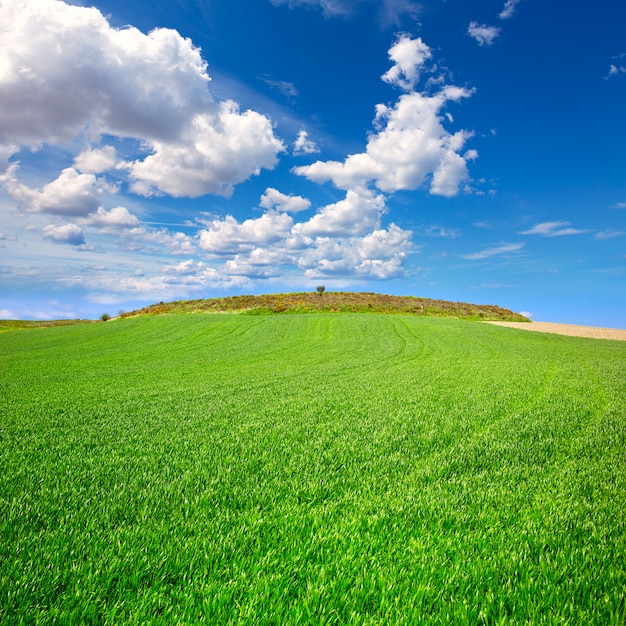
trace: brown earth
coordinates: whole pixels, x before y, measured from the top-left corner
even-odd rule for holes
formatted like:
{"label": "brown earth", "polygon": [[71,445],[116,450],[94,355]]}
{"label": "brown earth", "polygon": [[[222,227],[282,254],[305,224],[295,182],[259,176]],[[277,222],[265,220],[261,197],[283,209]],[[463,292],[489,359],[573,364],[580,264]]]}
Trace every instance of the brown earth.
{"label": "brown earth", "polygon": [[543,332],[580,337],[626,341],[626,330],[585,326],[580,326],[568,324],[563,324],[547,322],[533,322],[529,323],[521,322],[493,321],[489,321],[488,323],[539,332]]}

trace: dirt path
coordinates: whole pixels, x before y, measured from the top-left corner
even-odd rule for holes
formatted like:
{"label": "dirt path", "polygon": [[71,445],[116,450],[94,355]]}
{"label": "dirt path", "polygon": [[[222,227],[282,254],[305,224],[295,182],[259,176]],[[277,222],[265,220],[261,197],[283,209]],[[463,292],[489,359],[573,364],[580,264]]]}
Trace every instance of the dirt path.
{"label": "dirt path", "polygon": [[543,332],[582,337],[617,340],[626,341],[626,330],[575,325],[546,322],[533,322],[529,323],[523,322],[501,322],[496,321],[487,323],[517,328],[530,331]]}

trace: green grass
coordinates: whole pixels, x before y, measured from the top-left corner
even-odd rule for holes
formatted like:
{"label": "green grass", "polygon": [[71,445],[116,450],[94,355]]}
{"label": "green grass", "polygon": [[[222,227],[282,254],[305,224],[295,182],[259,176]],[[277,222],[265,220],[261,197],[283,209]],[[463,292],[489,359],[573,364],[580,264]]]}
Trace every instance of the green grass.
{"label": "green grass", "polygon": [[50,328],[54,327],[93,323],[89,320],[73,319],[68,319],[66,320],[0,320],[0,333],[9,331],[38,328]]}
{"label": "green grass", "polygon": [[399,315],[306,314],[284,316],[168,315],[0,334],[0,624],[622,624],[626,622],[626,343],[523,332],[467,321]]}

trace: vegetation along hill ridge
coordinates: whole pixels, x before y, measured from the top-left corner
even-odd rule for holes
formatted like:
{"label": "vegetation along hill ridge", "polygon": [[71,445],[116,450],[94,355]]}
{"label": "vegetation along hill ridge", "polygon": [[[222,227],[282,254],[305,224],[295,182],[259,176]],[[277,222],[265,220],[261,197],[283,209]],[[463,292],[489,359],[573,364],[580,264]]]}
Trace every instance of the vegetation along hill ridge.
{"label": "vegetation along hill ridge", "polygon": [[455,302],[410,296],[383,295],[370,292],[318,292],[283,293],[262,295],[246,295],[207,299],[183,300],[166,303],[162,302],[137,310],[120,314],[120,317],[133,317],[139,315],[146,315],[204,313],[237,313],[255,315],[278,313],[306,313],[329,312],[366,313],[388,313],[469,319],[488,321],[518,321],[529,322],[528,318],[512,311],[495,305]]}

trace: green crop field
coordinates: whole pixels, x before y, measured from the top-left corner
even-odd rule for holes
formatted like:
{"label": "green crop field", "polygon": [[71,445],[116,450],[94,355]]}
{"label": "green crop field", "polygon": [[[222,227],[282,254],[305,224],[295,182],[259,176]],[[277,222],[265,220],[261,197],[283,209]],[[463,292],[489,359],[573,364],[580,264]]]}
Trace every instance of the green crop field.
{"label": "green crop field", "polygon": [[72,326],[15,330],[0,335],[0,624],[626,624],[626,343],[531,333],[469,321],[400,315],[305,314],[254,316],[227,314],[163,315]]}

